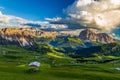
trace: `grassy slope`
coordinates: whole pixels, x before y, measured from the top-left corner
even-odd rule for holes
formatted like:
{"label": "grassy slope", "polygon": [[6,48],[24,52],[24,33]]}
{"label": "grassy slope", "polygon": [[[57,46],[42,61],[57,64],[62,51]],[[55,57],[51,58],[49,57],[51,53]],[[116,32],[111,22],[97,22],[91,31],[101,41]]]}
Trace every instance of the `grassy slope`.
{"label": "grassy slope", "polygon": [[[120,72],[113,69],[120,66],[120,64],[119,63],[113,66],[113,65],[109,63],[110,64],[82,64],[72,65],[68,64],[69,59],[68,59],[64,57],[59,55],[59,57],[57,58],[53,56],[49,53],[48,54],[50,55],[42,55],[41,53],[31,52],[33,51],[28,51],[24,49],[12,46],[4,47],[5,46],[0,46],[0,50],[1,52],[4,51],[8,52],[10,54],[5,54],[1,53],[0,56],[0,80],[34,80],[120,80]],[[27,73],[26,71],[28,68],[28,66],[27,66],[30,61],[34,61],[36,60],[41,62],[41,64],[40,71],[35,73]],[[54,61],[56,65],[57,66],[51,66],[51,63],[52,65]],[[36,59],[35,56],[39,56],[40,57]],[[67,64],[69,65],[65,65],[63,64]]]}
{"label": "grassy slope", "polygon": [[100,57],[100,55],[111,56],[120,56],[120,44],[118,43],[111,43],[109,44],[104,44],[100,46],[95,46],[88,48],[80,49],[76,51],[76,54],[79,54],[77,56],[81,55],[83,57],[90,57],[96,54],[98,54]]}
{"label": "grassy slope", "polygon": [[[47,66],[42,66],[40,67],[40,71],[35,73],[28,73],[26,72],[27,66],[21,65],[10,63],[0,63],[1,64],[3,65],[1,66],[0,67],[0,80],[22,80],[20,79],[25,80],[120,80],[120,73],[119,71],[115,71],[114,68],[116,66],[113,66],[109,64],[104,65],[102,64],[98,64],[94,65],[90,64],[85,64],[87,65],[84,64],[76,66],[75,65],[73,66],[61,66],[48,68]],[[118,68],[118,65],[117,66]]]}

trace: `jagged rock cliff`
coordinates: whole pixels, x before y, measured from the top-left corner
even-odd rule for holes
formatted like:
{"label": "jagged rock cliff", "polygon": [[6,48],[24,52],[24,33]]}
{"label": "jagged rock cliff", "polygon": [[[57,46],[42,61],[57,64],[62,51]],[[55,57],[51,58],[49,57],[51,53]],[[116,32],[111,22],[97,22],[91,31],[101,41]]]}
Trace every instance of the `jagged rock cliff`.
{"label": "jagged rock cliff", "polygon": [[21,29],[11,28],[3,28],[5,29],[0,29],[0,44],[6,44],[10,43],[11,44],[15,44],[19,45],[23,47],[28,46],[30,46],[34,44],[33,38],[28,32],[20,30]]}
{"label": "jagged rock cliff", "polygon": [[19,45],[23,47],[27,46],[31,46],[34,45],[34,37],[52,37],[52,38],[57,36],[58,35],[60,34],[56,32],[45,32],[39,29],[25,28],[2,28],[4,29],[0,29],[0,44],[6,44],[10,43],[11,44],[15,44]]}
{"label": "jagged rock cliff", "polygon": [[82,40],[91,41],[92,42],[96,42],[107,43],[111,43],[115,41],[112,37],[105,33],[98,33],[92,30],[88,29],[84,30],[80,33],[79,38]]}

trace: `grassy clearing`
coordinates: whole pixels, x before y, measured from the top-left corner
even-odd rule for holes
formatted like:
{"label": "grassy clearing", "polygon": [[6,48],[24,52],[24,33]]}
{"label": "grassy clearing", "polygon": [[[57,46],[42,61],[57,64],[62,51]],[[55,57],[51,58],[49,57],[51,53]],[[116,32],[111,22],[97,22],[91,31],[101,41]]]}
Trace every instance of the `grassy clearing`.
{"label": "grassy clearing", "polygon": [[[120,67],[119,61],[115,64],[113,65],[112,63],[100,64],[71,64],[70,62],[72,59],[67,58],[62,55],[61,57],[59,54],[60,58],[55,57],[47,55],[47,54],[42,55],[41,53],[37,53],[32,51],[28,51],[24,49],[15,47],[10,47],[10,48],[1,46],[3,47],[0,47],[0,80],[120,80],[120,71],[116,71],[115,69],[116,67]],[[29,69],[28,64],[32,61],[37,61],[41,62],[41,64],[40,71],[33,73],[28,73],[27,70]],[[111,59],[111,56],[110,57]]]}
{"label": "grassy clearing", "polygon": [[29,73],[26,71],[28,68],[29,67],[25,64],[21,64],[13,63],[14,62],[10,63],[2,63],[1,61],[0,66],[1,64],[0,69],[0,80],[22,80],[20,79],[25,80],[120,80],[120,72],[113,69],[116,67],[120,66],[119,64],[118,64],[114,66],[110,64],[87,64],[71,65],[61,66],[53,67],[49,67],[51,66],[47,64],[43,64],[41,65],[45,65],[40,67],[40,71],[35,73]]}

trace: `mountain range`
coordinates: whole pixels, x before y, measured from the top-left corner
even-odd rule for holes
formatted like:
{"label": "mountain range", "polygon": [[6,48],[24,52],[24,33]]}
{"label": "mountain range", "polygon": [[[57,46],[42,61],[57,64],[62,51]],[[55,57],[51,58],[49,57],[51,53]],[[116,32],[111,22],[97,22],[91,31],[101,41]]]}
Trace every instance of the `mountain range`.
{"label": "mountain range", "polygon": [[[55,41],[55,38],[60,37],[62,38],[62,36],[66,37],[70,36],[74,36],[71,34],[62,33],[58,32],[44,31],[43,31],[39,29],[35,28],[4,28],[0,29],[0,37],[1,41],[0,39],[1,44],[5,44],[4,43],[6,44],[6,42],[13,42],[17,43],[21,46],[29,46],[34,44],[34,39],[35,37],[40,38],[40,37],[47,38],[49,37],[54,39]],[[79,33],[77,34],[79,34],[78,39],[82,40],[86,42],[94,42],[107,43],[111,43],[115,41],[116,40],[107,34],[105,33],[97,33],[89,29],[86,29],[84,30]]]}
{"label": "mountain range", "polygon": [[0,31],[0,45],[17,45],[19,47],[26,48],[24,49],[32,50],[44,53],[50,52],[55,53],[60,53],[68,55],[70,57],[74,58],[87,57],[91,57],[95,54],[105,55],[110,55],[119,56],[119,52],[120,48],[119,44],[119,40],[113,39],[115,38],[110,35],[105,33],[101,33],[95,30],[89,29],[83,29],[79,31],[77,35],[72,35],[71,32],[65,33],[57,31],[46,31],[36,28],[1,28]]}
{"label": "mountain range", "polygon": [[23,47],[26,46],[32,46],[34,43],[34,37],[49,37],[53,38],[57,36],[58,35],[60,35],[58,33],[54,32],[46,32],[38,29],[26,28],[2,28],[4,29],[0,29],[0,44],[8,44],[9,43],[18,45]]}

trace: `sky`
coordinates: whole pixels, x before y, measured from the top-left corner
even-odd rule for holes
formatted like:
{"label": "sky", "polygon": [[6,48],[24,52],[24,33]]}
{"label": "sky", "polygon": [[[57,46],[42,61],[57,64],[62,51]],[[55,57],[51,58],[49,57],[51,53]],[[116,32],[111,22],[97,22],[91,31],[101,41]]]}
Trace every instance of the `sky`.
{"label": "sky", "polygon": [[120,30],[120,0],[0,0],[0,28],[9,27],[38,27],[44,29],[55,29],[59,30],[72,29],[72,30],[77,29],[83,29],[87,27],[89,28],[93,28],[99,30],[100,30],[103,32],[111,33],[116,36],[117,35],[119,35],[120,37],[120,33],[118,33]]}
{"label": "sky", "polygon": [[70,5],[76,0],[0,0],[0,4],[2,13],[9,15],[12,15],[20,17],[31,20],[43,20],[47,17],[52,18],[58,16],[63,16],[63,9],[67,8],[69,4]]}

